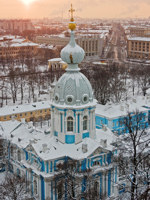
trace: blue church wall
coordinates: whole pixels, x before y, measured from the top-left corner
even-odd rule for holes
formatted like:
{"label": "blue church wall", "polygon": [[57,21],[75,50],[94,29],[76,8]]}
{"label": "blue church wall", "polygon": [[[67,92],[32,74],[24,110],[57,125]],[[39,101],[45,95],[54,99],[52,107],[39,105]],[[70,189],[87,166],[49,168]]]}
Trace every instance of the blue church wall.
{"label": "blue church wall", "polygon": [[111,170],[109,170],[108,173],[108,196],[111,196]]}
{"label": "blue church wall", "polygon": [[101,129],[103,124],[106,125],[108,125],[108,120],[105,118],[98,115],[96,115],[95,118],[96,127],[97,129]]}
{"label": "blue church wall", "polygon": [[54,131],[54,136],[58,136],[58,132],[56,131]]}
{"label": "blue church wall", "polygon": [[146,106],[142,106],[148,110],[148,123],[150,126],[150,107]]}
{"label": "blue church wall", "polygon": [[111,163],[111,159],[112,153],[111,152],[107,154],[107,163],[110,164]]}
{"label": "blue church wall", "polygon": [[117,183],[117,165],[115,168],[115,183]]}
{"label": "blue church wall", "polygon": [[[102,129],[102,124],[103,124],[109,127],[113,132],[117,132],[119,136],[121,134],[122,134],[129,132],[124,122],[128,118],[123,116],[118,118],[113,119],[109,119],[104,117],[102,117],[97,114],[96,113],[95,120],[96,124],[96,128],[101,129]],[[150,123],[150,112],[149,110],[147,114],[147,112],[143,112],[139,113],[140,123],[140,127],[138,128],[144,129],[145,127],[147,128]],[[136,126],[136,120],[137,116],[133,115],[132,118],[133,127],[134,126]],[[148,114],[148,121],[146,121],[146,118]],[[129,113],[132,114],[134,113]],[[109,120],[109,124],[108,122]]]}
{"label": "blue church wall", "polygon": [[51,200],[53,200],[53,181],[51,181]]}
{"label": "blue church wall", "polygon": [[78,113],[78,133],[80,133],[80,115]]}
{"label": "blue church wall", "polygon": [[50,172],[54,171],[53,170],[53,162],[51,160],[50,165]]}
{"label": "blue church wall", "polygon": [[84,171],[86,170],[86,159],[84,159],[81,163],[81,170]]}
{"label": "blue church wall", "polygon": [[75,142],[75,135],[65,135],[65,143],[70,144],[76,143]]}
{"label": "blue church wall", "polygon": [[49,173],[49,163],[50,162],[46,161],[46,172]]}
{"label": "blue church wall", "polygon": [[82,136],[83,139],[89,137],[89,132],[85,133],[83,133]]}
{"label": "blue church wall", "polygon": [[61,112],[60,116],[61,126],[61,132],[63,132],[63,116]]}
{"label": "blue church wall", "polygon": [[41,161],[41,166],[42,164],[41,169],[42,170],[40,171],[45,172],[45,166],[44,161]]}
{"label": "blue church wall", "polygon": [[45,200],[45,184],[44,179],[41,175],[40,177],[41,181],[41,200]]}

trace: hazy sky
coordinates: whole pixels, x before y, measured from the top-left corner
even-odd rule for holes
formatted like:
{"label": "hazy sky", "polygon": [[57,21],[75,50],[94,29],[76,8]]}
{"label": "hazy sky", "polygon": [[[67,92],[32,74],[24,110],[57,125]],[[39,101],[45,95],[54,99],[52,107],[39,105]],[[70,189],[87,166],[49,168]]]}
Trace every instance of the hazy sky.
{"label": "hazy sky", "polygon": [[75,16],[83,17],[83,18],[87,17],[92,18],[116,18],[123,17],[121,18],[128,17],[149,17],[150,15],[150,0],[71,0],[73,1],[65,0],[0,0],[0,18],[29,18],[58,17],[56,16],[63,17],[68,17],[68,10],[70,6],[71,1],[72,2],[74,7],[76,10]]}

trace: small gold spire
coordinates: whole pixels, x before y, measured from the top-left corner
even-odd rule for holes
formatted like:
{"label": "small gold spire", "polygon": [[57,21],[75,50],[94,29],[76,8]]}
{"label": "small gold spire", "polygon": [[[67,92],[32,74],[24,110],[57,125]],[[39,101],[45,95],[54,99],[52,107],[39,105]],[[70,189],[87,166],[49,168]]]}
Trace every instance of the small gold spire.
{"label": "small gold spire", "polygon": [[71,13],[71,17],[69,25],[69,29],[72,31],[75,30],[76,26],[75,22],[74,21],[73,13],[75,12],[75,8],[74,10],[72,5],[71,3],[71,9],[68,11]]}

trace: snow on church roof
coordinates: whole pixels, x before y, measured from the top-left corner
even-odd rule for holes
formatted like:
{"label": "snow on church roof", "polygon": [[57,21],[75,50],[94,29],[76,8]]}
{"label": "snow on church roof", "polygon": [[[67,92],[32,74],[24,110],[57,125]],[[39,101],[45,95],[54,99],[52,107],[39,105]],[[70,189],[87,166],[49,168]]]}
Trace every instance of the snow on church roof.
{"label": "snow on church roof", "polygon": [[104,105],[100,104],[97,104],[95,113],[100,116],[105,117],[109,119],[123,117],[121,116],[125,116],[129,113],[127,112],[137,112],[135,111],[143,112],[147,112],[147,109],[142,106],[150,106],[150,100],[147,100],[147,97],[136,97],[136,99],[134,99],[131,101],[125,102],[118,104],[108,104]]}
{"label": "snow on church roof", "polygon": [[[32,153],[36,152],[34,153],[39,157],[44,160],[51,160],[61,158],[65,156],[67,156],[73,159],[79,159],[77,160],[83,159],[89,156],[99,147],[104,149],[107,151],[112,151],[114,147],[110,144],[116,139],[112,132],[108,129],[105,131],[101,130],[97,130],[96,139],[86,138],[81,143],[77,144],[63,144],[56,139],[56,137],[52,136],[50,135],[52,134],[47,134],[47,135],[43,132],[27,125],[21,122],[15,121],[8,121],[6,122],[0,122],[0,134],[5,138],[9,140],[14,144],[21,148],[25,149],[26,148],[30,145],[33,149]],[[107,139],[107,147],[103,148],[104,147],[100,144],[101,139]],[[87,144],[87,148],[89,150],[85,153],[83,153],[82,148],[82,144]],[[43,144],[46,148],[44,151],[43,146]]]}

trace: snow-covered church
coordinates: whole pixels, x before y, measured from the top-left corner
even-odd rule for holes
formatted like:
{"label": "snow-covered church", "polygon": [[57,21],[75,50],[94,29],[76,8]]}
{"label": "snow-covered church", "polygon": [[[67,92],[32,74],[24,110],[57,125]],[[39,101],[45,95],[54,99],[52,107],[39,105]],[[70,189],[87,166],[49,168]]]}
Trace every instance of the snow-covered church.
{"label": "snow-covered church", "polygon": [[[88,169],[91,169],[93,176],[93,180],[96,184],[96,188],[98,195],[98,199],[107,199],[108,196],[112,200],[116,194],[117,196],[117,189],[116,185],[117,181],[117,167],[113,162],[113,156],[118,153],[114,145],[116,138],[112,132],[108,128],[100,129],[96,129],[95,122],[95,115],[96,101],[93,96],[93,91],[90,83],[86,77],[81,73],[78,64],[81,63],[84,58],[84,50],[75,43],[74,31],[76,26],[72,15],[69,25],[69,29],[71,30],[71,36],[69,44],[61,50],[61,59],[69,65],[66,71],[58,81],[54,88],[53,97],[51,105],[51,128],[50,132],[43,132],[36,129],[31,124],[27,124],[20,122],[14,120],[0,123],[0,133],[6,141],[8,146],[8,151],[9,167],[12,172],[17,174],[20,176],[25,175],[27,180],[31,181],[31,194],[35,199],[44,200],[49,199],[53,200],[62,199],[68,199],[67,196],[60,195],[60,191],[64,193],[67,187],[67,182],[60,187],[56,187],[58,181],[54,178],[58,171],[58,165],[71,160],[75,160],[77,163],[77,170],[81,173]],[[86,180],[84,180],[84,176],[80,176],[80,193],[84,192],[86,189]],[[77,193],[75,190],[75,196]]]}

